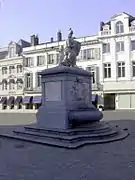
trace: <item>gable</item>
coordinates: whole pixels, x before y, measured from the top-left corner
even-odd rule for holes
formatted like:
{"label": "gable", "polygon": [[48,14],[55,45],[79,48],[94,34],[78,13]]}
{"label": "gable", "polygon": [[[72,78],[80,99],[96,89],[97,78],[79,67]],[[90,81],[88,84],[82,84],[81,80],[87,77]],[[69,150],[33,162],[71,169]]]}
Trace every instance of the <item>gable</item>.
{"label": "gable", "polygon": [[110,20],[113,20],[120,17],[126,18],[127,17],[134,17],[124,12],[121,13],[116,14],[110,18],[112,19]]}

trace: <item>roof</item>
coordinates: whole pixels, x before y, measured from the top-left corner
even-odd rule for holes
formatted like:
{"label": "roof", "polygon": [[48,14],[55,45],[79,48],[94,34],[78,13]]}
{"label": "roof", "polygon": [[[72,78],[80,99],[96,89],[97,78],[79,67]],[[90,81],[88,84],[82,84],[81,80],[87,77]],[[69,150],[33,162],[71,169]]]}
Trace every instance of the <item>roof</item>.
{"label": "roof", "polygon": [[17,44],[19,44],[22,48],[27,47],[29,47],[31,44],[28,42],[22,39],[20,39]]}
{"label": "roof", "polygon": [[8,54],[8,48],[0,48],[0,59],[5,59]]}
{"label": "roof", "polygon": [[133,16],[125,12],[119,12],[121,13],[117,13],[110,18],[112,19],[118,17],[116,16],[126,15],[131,18],[133,18]]}

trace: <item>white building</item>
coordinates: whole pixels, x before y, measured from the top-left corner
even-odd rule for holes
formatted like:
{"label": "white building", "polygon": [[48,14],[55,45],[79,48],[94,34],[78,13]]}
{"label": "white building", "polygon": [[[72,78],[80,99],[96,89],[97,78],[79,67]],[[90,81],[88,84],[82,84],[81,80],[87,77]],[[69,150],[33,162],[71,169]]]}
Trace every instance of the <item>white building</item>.
{"label": "white building", "polygon": [[98,38],[102,45],[101,48],[102,53],[101,60],[101,72],[103,69],[103,71],[100,76],[100,82],[103,83],[104,101],[104,105],[109,107],[113,106],[113,108],[118,109],[135,109],[135,54],[135,18],[132,16],[125,13],[119,13],[121,14],[117,14],[111,18],[109,22],[105,23],[101,22],[101,27]]}
{"label": "white building", "polygon": [[9,112],[9,111],[20,110],[20,112],[23,108],[22,103],[23,96],[24,82],[23,67],[23,63],[22,48],[28,46],[29,44],[29,43],[23,40],[20,40],[18,43],[12,42],[11,41],[7,48],[0,49],[0,111],[4,111],[2,110]]}
{"label": "white building", "polygon": [[[93,101],[99,105],[103,105],[107,109],[135,109],[135,71],[135,18],[127,13],[121,13],[114,16],[106,23],[102,22],[100,24],[100,30],[97,35],[78,38],[76,39],[82,43],[80,55],[79,53],[77,64],[78,66],[91,71],[93,75]],[[23,67],[24,80],[23,99],[24,109],[32,110],[36,109],[40,106],[41,102],[41,76],[37,73],[44,69],[53,67],[58,64],[59,57],[58,52],[60,47],[65,45],[65,40],[62,40],[62,36],[61,32],[58,32],[57,37],[57,41],[53,41],[53,38],[48,42],[40,44],[37,36],[31,36],[31,46],[23,48],[23,61],[24,69]]]}

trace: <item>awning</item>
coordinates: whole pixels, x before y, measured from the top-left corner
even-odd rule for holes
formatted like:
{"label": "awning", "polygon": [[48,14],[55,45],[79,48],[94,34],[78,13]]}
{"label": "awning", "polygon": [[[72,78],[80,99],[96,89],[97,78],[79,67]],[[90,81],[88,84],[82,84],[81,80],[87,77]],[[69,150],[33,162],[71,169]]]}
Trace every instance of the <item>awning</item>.
{"label": "awning", "polygon": [[32,102],[33,97],[31,96],[25,96],[23,99],[23,104],[28,104]]}
{"label": "awning", "polygon": [[22,102],[22,96],[17,96],[17,98],[15,100],[15,104],[23,103]]}
{"label": "awning", "polygon": [[92,101],[97,101],[98,95],[97,94],[93,94],[92,97]]}
{"label": "awning", "polygon": [[42,100],[42,96],[34,96],[33,99],[33,104],[41,104]]}
{"label": "awning", "polygon": [[9,99],[7,101],[8,106],[9,105],[14,104],[15,99],[14,96],[13,96],[9,97]]}
{"label": "awning", "polygon": [[7,104],[7,97],[2,97],[0,102],[3,104]]}

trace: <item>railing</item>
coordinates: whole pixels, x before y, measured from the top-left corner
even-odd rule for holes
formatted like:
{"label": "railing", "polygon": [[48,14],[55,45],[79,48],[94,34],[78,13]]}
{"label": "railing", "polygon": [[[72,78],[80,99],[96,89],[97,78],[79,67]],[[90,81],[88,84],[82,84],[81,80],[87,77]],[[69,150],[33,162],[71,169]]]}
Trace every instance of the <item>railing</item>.
{"label": "railing", "polygon": [[135,30],[135,26],[131,26],[130,28],[129,26],[129,32],[134,32]]}
{"label": "railing", "polygon": [[30,91],[35,92],[41,92],[41,87],[33,88],[26,88],[25,86],[24,91],[27,92],[32,92]]}
{"label": "railing", "polygon": [[27,88],[25,86],[24,91],[33,91],[33,87]]}
{"label": "railing", "polygon": [[106,31],[101,31],[101,36],[104,36],[111,35],[111,30],[104,30]]}

